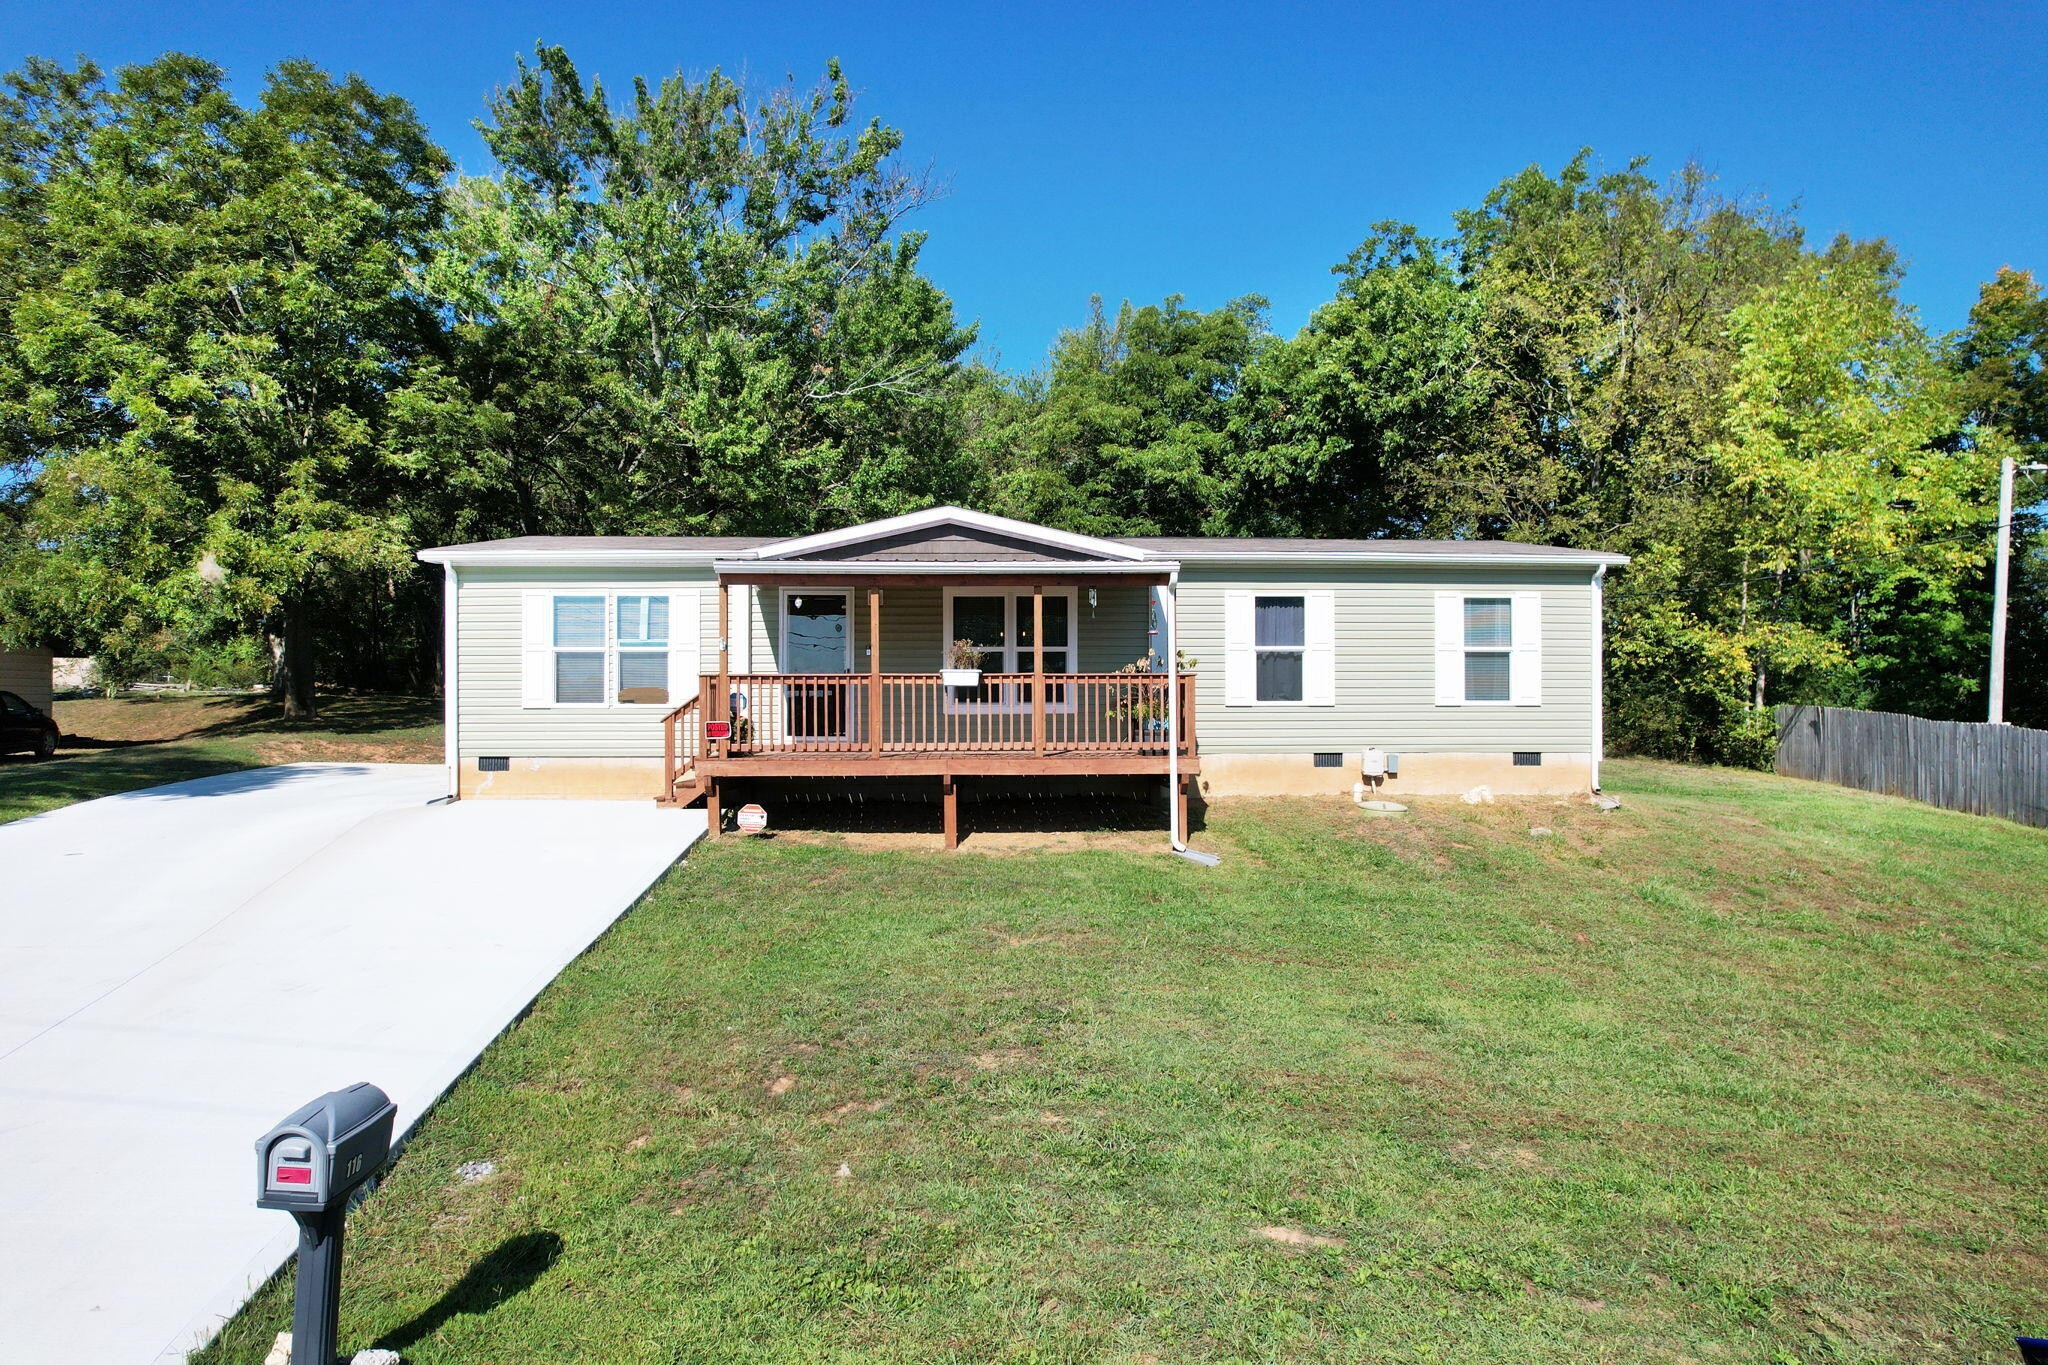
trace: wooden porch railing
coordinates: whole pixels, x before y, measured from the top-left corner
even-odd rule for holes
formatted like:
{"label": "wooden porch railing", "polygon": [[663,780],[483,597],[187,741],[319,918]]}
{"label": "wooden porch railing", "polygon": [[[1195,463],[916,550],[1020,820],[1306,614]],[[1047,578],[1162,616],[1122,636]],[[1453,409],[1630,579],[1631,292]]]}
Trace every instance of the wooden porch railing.
{"label": "wooden porch railing", "polygon": [[[979,688],[947,688],[937,674],[734,674],[728,678],[728,695],[720,697],[718,674],[703,675],[699,696],[666,717],[664,749],[670,785],[701,756],[739,759],[756,755],[971,753],[1058,754],[1097,753],[1165,755],[1168,749],[1167,679],[1155,673],[1045,674],[1043,698],[1034,695],[1033,673],[984,673]],[[1182,674],[1178,746],[1183,755],[1197,754],[1194,674]],[[728,740],[706,740],[703,727],[714,720],[732,723]]]}

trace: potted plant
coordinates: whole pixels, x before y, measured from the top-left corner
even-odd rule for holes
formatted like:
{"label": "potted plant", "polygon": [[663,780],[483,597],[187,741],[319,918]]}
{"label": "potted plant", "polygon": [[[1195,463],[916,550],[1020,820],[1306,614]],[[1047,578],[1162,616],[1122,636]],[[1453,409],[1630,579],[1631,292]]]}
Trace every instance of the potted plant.
{"label": "potted plant", "polygon": [[[1132,681],[1117,683],[1111,691],[1110,713],[1126,727],[1127,737],[1136,740],[1163,740],[1168,714],[1166,681],[1157,653],[1149,651],[1146,655],[1117,669],[1118,675],[1128,675]],[[1196,661],[1182,651],[1177,651],[1177,665],[1184,672],[1193,671]]]}
{"label": "potted plant", "polygon": [[940,673],[945,686],[957,688],[977,688],[981,680],[981,650],[971,641],[963,638],[952,641],[945,650],[945,666]]}

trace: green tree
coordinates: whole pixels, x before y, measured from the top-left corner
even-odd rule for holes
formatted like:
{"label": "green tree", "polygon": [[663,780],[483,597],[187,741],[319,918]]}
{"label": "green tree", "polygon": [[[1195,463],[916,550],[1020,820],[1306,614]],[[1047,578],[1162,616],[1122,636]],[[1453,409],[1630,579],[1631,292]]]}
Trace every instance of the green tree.
{"label": "green tree", "polygon": [[23,609],[123,656],[212,622],[267,629],[280,643],[279,685],[289,715],[313,710],[313,634],[324,603],[409,566],[403,471],[385,456],[388,402],[435,325],[410,280],[440,221],[440,186],[448,164],[405,101],[295,61],[274,69],[253,109],[236,105],[217,66],[179,54],[121,71],[110,88],[93,72],[33,63],[11,78],[0,138],[8,150],[0,277],[11,277],[0,410],[13,482],[25,488],[12,596]]}
{"label": "green tree", "polygon": [[1027,381],[1015,392],[1028,398],[1024,412],[1012,412],[1006,440],[993,443],[989,478],[996,507],[1010,515],[1100,535],[1192,534],[1217,528],[1230,451],[1230,413],[1247,367],[1267,339],[1264,299],[1251,295],[1207,312],[1189,308],[1176,295],[1157,305],[1122,304],[1112,319],[1098,297],[1091,300],[1088,323],[1060,335],[1044,375]]}
{"label": "green tree", "polygon": [[1897,270],[1889,250],[1842,242],[1732,313],[1728,329],[1740,353],[1729,387],[1725,436],[1711,447],[1722,539],[1740,562],[1733,627],[1752,656],[1752,705],[1761,711],[1772,673],[1828,666],[1855,652],[1869,600],[1910,598],[1916,615],[1949,608],[1963,575],[1983,561],[1990,460],[1978,441],[1952,439],[1967,424],[1960,393],[1935,346],[1896,296]]}
{"label": "green tree", "polygon": [[904,217],[931,199],[929,180],[896,164],[902,136],[879,122],[853,123],[851,92],[836,63],[808,94],[780,88],[757,98],[725,75],[636,83],[620,108],[558,48],[544,46],[492,100],[482,131],[501,167],[495,176],[463,180],[452,198],[452,223],[427,278],[454,318],[450,347],[436,375],[414,387],[404,406],[408,451],[451,490],[450,519],[478,531],[653,533],[799,533],[967,496],[973,478],[960,459],[961,356],[972,340],[942,293],[918,272],[921,236],[900,231]]}
{"label": "green tree", "polygon": [[1249,365],[1232,416],[1226,504],[1232,529],[1252,534],[1346,536],[1423,533],[1456,519],[1443,509],[1447,477],[1438,473],[1465,449],[1475,390],[1471,358],[1477,302],[1445,244],[1419,235],[1410,224],[1383,223],[1336,271],[1340,279],[1335,300],[1318,308],[1299,336],[1263,347]]}

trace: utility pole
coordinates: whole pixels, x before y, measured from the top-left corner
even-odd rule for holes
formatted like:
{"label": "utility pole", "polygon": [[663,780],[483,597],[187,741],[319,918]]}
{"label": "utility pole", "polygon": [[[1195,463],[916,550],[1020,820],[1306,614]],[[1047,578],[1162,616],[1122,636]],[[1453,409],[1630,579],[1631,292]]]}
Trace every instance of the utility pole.
{"label": "utility pole", "polygon": [[[2018,467],[2012,457],[2001,459],[1993,606],[1989,684],[1988,723],[2004,724],[2004,694],[2009,583],[2010,535],[2013,512],[2015,474]],[[2024,466],[2029,473],[2048,470],[2048,466],[2036,463]]]}

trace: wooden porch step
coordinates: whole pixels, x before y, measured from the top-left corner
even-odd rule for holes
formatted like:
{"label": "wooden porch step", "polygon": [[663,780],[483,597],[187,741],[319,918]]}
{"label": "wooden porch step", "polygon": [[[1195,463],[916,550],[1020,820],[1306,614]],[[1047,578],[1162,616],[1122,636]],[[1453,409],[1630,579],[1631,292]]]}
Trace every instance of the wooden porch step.
{"label": "wooden porch step", "polygon": [[704,795],[707,781],[693,768],[678,776],[668,793],[656,798],[656,805],[682,807],[687,806]]}

